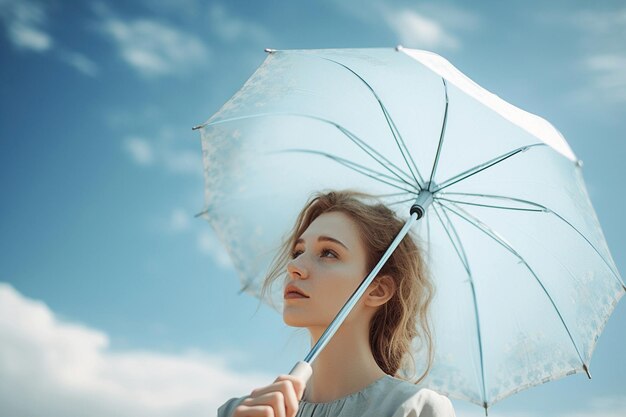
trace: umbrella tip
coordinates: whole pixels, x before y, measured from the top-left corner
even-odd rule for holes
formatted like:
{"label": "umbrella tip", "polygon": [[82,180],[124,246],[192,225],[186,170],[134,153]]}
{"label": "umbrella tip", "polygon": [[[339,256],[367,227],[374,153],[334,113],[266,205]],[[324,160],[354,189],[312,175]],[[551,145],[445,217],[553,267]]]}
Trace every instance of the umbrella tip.
{"label": "umbrella tip", "polygon": [[276,49],[266,48],[263,50],[268,53],[276,52]]}
{"label": "umbrella tip", "polygon": [[396,51],[401,51],[399,50],[403,49],[405,48],[401,45],[397,45],[395,48]]}
{"label": "umbrella tip", "polygon": [[194,218],[197,218],[205,215],[208,214],[209,209],[206,209],[194,215]]}
{"label": "umbrella tip", "polygon": [[590,372],[586,364],[583,364],[583,369],[586,373],[589,379],[592,379]]}
{"label": "umbrella tip", "polygon": [[483,406],[485,410],[485,416],[488,416],[488,405],[486,401],[485,403],[484,401]]}
{"label": "umbrella tip", "polygon": [[576,161],[576,164],[577,166],[582,168],[583,166],[583,161],[579,159],[579,160]]}

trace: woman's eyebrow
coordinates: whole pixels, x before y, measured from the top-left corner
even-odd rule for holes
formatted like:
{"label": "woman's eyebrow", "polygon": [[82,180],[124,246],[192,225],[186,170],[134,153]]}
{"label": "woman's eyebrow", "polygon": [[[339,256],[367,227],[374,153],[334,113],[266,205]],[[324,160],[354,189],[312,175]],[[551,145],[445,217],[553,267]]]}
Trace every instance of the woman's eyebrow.
{"label": "woman's eyebrow", "polygon": [[[349,248],[344,244],[340,241],[336,239],[329,236],[325,236],[323,235],[318,237],[318,242],[323,241],[327,241],[339,244],[341,246],[347,250],[349,250]],[[304,239],[302,238],[298,238],[295,243],[296,244],[304,243]]]}

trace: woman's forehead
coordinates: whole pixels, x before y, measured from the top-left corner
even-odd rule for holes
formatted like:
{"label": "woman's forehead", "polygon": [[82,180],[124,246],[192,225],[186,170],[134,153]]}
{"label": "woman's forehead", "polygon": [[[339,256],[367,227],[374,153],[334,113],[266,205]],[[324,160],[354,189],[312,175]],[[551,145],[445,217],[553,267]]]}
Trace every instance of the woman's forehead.
{"label": "woman's forehead", "polygon": [[336,239],[340,241],[349,248],[353,248],[360,245],[360,238],[358,226],[348,215],[342,212],[326,212],[317,217],[299,237],[305,241],[316,240],[320,236],[326,236]]}

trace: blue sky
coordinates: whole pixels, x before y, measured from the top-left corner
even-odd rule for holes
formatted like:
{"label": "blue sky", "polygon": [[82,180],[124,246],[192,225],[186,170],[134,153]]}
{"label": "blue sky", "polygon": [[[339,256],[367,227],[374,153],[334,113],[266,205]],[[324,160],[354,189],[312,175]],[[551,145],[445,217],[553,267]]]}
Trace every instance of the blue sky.
{"label": "blue sky", "polygon": [[[392,47],[398,44],[438,52],[479,84],[517,106],[547,119],[561,131],[581,161],[588,190],[619,271],[626,270],[626,223],[623,219],[626,142],[626,8],[620,2],[552,1],[497,2],[333,1],[204,2],[195,0],[81,2],[0,0],[0,107],[0,182],[3,192],[0,225],[0,409],[2,415],[77,415],[90,408],[106,415],[210,415],[228,397],[243,394],[285,372],[307,352],[304,333],[285,328],[279,315],[246,296],[239,296],[237,276],[207,223],[192,217],[204,207],[199,135],[190,128],[204,121],[230,97],[265,58],[264,48]],[[493,406],[490,416],[568,415],[626,415],[626,361],[622,355],[626,340],[626,307],[620,302],[600,339],[591,365],[592,382],[580,374],[523,392]],[[454,402],[459,415],[482,415],[479,407]]]}

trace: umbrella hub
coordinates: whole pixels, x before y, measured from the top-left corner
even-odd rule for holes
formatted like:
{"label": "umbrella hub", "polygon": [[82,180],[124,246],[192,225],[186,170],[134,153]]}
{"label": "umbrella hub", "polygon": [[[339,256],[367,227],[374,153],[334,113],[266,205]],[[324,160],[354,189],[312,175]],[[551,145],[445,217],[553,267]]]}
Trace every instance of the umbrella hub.
{"label": "umbrella hub", "polygon": [[416,200],[410,209],[410,214],[417,213],[417,219],[421,219],[423,217],[433,200],[433,193],[429,190],[436,189],[436,184],[433,182],[427,182],[419,193]]}

